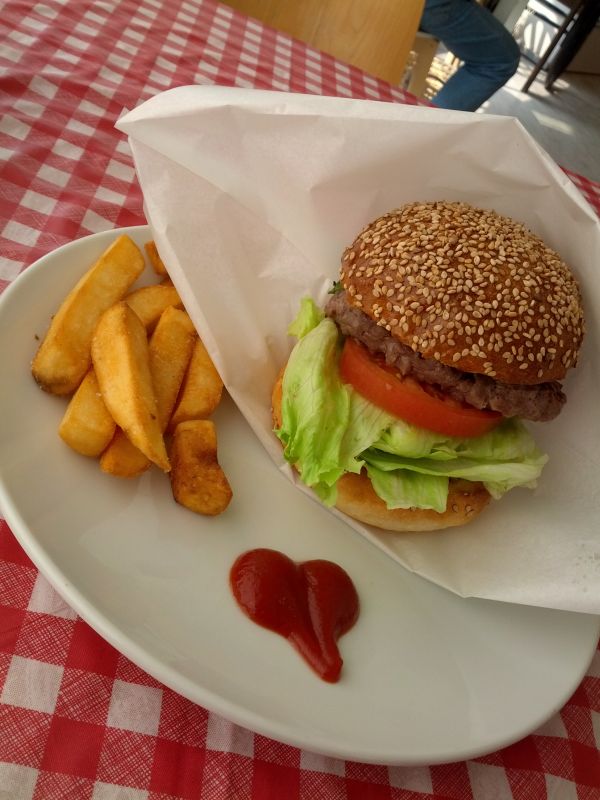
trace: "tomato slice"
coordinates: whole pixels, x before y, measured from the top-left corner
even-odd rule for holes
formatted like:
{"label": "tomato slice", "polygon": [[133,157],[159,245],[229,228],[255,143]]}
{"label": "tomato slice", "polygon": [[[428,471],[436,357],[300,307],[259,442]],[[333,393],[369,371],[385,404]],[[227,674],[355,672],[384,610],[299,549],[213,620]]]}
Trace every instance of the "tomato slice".
{"label": "tomato slice", "polygon": [[349,336],[345,341],[340,362],[340,375],[344,383],[348,383],[361,395],[384,410],[414,425],[449,436],[464,437],[473,437],[481,435],[494,428],[503,419],[500,413],[460,404],[432,387],[426,386],[409,377],[404,377],[370,355],[366,348]]}

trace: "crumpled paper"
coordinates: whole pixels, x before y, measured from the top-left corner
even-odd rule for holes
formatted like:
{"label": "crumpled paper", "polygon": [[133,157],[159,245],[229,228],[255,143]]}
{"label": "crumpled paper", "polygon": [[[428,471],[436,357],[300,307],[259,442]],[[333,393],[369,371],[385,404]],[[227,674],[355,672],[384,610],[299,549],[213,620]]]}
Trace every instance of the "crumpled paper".
{"label": "crumpled paper", "polygon": [[294,342],[285,334],[303,296],[310,295],[321,304],[338,273],[341,252],[368,221],[405,202],[441,199],[466,201],[519,219],[544,238],[570,264],[582,286],[587,319],[587,333],[579,364],[563,382],[569,401],[560,416],[552,422],[530,425],[537,442],[551,456],[536,490],[515,489],[467,527],[432,533],[398,534],[382,532],[343,517],[352,526],[406,568],[460,595],[600,614],[600,387],[598,314],[600,300],[600,223],[572,184],[515,119],[374,102],[219,87],[188,86],[162,93],[123,115],[116,126],[129,137],[149,223],[172,278],[233,399],[277,466],[295,481],[271,429],[270,395],[272,385]]}

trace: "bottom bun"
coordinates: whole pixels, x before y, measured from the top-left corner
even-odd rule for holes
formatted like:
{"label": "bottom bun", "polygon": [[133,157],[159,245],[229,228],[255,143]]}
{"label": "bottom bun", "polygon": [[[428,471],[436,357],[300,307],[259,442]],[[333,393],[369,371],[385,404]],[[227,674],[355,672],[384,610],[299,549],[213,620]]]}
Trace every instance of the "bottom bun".
{"label": "bottom bun", "polygon": [[450,479],[447,506],[445,512],[439,512],[429,509],[407,508],[388,509],[384,501],[377,495],[367,475],[364,471],[359,474],[345,473],[337,483],[337,496],[336,507],[341,511],[362,522],[385,530],[403,532],[425,532],[463,525],[473,520],[484,509],[491,499],[490,494],[481,483],[454,479]]}
{"label": "bottom bun", "polygon": [[[455,479],[450,479],[447,505],[445,512],[437,512],[433,510],[413,508],[403,509],[388,509],[385,503],[376,493],[365,471],[358,474],[346,473],[338,480],[336,508],[356,520],[388,531],[405,532],[425,532],[463,525],[471,521],[480,514],[489,503],[491,496],[482,483]],[[272,398],[272,414],[275,427],[280,428],[282,423],[281,408],[283,369],[273,387]]]}

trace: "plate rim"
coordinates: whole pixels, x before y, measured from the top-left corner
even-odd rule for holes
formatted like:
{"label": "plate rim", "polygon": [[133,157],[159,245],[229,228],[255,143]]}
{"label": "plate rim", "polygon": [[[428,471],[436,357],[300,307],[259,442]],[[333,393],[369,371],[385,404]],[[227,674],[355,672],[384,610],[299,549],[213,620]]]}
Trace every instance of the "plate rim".
{"label": "plate rim", "polygon": [[[584,678],[598,646],[600,634],[600,616],[589,614],[584,615],[596,620],[595,632],[582,667],[552,706],[520,729],[498,740],[491,750],[489,745],[439,753],[435,758],[399,758],[391,752],[382,757],[373,752],[351,751],[344,747],[336,748],[327,736],[323,739],[314,732],[309,735],[295,734],[281,723],[267,718],[224,697],[184,676],[175,668],[164,663],[123,631],[108,615],[98,611],[82,592],[64,576],[59,565],[51,557],[28,527],[11,498],[0,471],[0,509],[9,528],[37,569],[76,613],[119,652],[167,687],[191,701],[249,730],[301,749],[343,760],[352,760],[371,764],[412,767],[470,760],[501,749],[532,733],[561,709]],[[121,227],[84,235],[50,250],[23,269],[0,295],[0,316],[3,307],[11,302],[13,291],[21,291],[24,284],[43,266],[47,258],[54,257],[65,250],[75,248],[83,241],[108,239],[121,234],[151,232],[150,226],[146,224]]]}

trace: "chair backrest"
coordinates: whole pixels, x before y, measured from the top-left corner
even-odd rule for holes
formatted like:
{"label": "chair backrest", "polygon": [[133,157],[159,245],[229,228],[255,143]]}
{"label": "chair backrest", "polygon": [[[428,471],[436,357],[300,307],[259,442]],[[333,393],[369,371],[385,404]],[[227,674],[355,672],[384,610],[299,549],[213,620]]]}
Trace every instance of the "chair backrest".
{"label": "chair backrest", "polygon": [[291,35],[318,49],[328,53],[341,60],[352,64],[393,84],[398,84],[401,80],[420,21],[425,0],[223,0],[226,4],[275,28]]}

